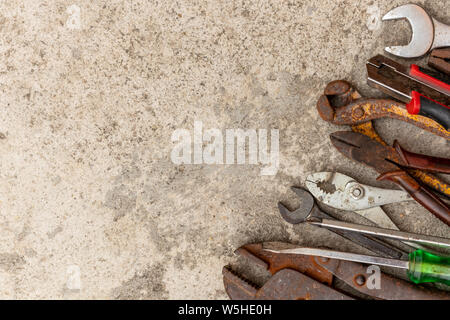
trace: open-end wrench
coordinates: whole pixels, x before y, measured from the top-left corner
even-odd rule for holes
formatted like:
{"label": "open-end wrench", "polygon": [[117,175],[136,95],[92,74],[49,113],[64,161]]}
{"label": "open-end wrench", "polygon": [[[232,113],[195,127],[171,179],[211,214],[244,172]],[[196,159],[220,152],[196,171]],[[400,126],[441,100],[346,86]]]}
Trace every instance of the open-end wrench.
{"label": "open-end wrench", "polygon": [[405,46],[394,46],[386,47],[385,50],[390,53],[397,56],[407,58],[413,58],[422,56],[426,54],[431,50],[435,48],[450,46],[450,26],[444,24],[431,17],[424,9],[417,5],[413,4],[405,4],[407,5],[400,6],[388,12],[382,19],[384,21],[388,20],[407,19],[411,25],[412,31],[412,35],[410,43]]}

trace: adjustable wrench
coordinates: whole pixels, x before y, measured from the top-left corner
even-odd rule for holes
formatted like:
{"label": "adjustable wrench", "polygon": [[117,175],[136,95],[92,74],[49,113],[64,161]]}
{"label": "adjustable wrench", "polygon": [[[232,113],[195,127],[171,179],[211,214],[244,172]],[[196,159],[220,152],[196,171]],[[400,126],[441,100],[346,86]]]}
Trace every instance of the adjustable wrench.
{"label": "adjustable wrench", "polygon": [[413,58],[423,56],[431,50],[435,48],[450,46],[450,26],[444,24],[431,17],[424,9],[417,5],[413,4],[406,4],[390,11],[381,19],[384,21],[388,20],[407,19],[411,25],[412,31],[412,35],[411,42],[405,46],[394,46],[386,47],[385,50],[390,53],[397,56],[407,58]]}

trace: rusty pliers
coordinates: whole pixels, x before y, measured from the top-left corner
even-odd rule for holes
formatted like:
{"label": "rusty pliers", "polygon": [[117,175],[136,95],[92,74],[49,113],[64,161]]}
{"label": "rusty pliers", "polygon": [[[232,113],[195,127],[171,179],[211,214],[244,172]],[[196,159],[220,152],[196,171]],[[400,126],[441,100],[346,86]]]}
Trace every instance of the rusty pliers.
{"label": "rusty pliers", "polygon": [[[380,273],[381,289],[375,290],[368,285],[370,273],[365,265],[353,262],[328,259],[306,255],[275,253],[265,249],[285,249],[294,246],[284,243],[273,242],[271,243],[258,243],[245,245],[236,250],[236,254],[247,259],[273,276],[262,286],[256,285],[228,266],[223,268],[223,278],[225,289],[231,299],[251,300],[258,299],[324,300],[349,300],[363,297],[387,300],[450,300],[450,295],[445,292],[417,285],[391,276],[382,272]],[[358,297],[344,290],[342,284],[353,289],[358,293]]]}
{"label": "rusty pliers", "polygon": [[[401,120],[412,124],[422,129],[426,130],[444,138],[450,140],[450,132],[446,130],[436,122],[428,118],[418,115],[412,115],[407,112],[405,108],[405,104],[391,99],[370,99],[362,98],[358,91],[349,83],[343,80],[329,82],[317,103],[317,110],[322,119],[328,122],[338,125],[351,125],[353,131],[362,133],[384,145],[388,144],[378,135],[373,126],[372,120],[383,118],[391,118]],[[450,185],[445,181],[425,171],[408,167],[406,171],[411,175],[429,187],[450,198]]]}

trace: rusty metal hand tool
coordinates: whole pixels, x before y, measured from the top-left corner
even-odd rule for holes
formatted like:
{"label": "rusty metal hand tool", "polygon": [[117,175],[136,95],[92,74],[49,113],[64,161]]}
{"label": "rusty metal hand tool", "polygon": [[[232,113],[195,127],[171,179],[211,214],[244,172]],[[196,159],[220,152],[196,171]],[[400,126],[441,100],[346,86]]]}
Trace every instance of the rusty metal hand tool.
{"label": "rusty metal hand tool", "polygon": [[[382,272],[380,276],[381,289],[377,290],[370,289],[366,283],[370,274],[365,266],[359,263],[329,259],[324,259],[316,256],[292,254],[281,254],[268,251],[267,248],[279,250],[295,247],[287,243],[267,242],[265,243],[247,244],[236,250],[236,254],[245,257],[254,263],[260,266],[271,274],[276,275],[283,270],[295,270],[333,289],[332,293],[324,292],[322,288],[316,291],[313,286],[309,287],[307,295],[301,295],[306,299],[336,299],[348,298],[347,293],[336,287],[336,279],[343,281],[346,285],[365,295],[378,299],[391,300],[410,300],[449,299],[450,295],[444,292],[415,285],[411,283],[391,276]],[[231,298],[235,297],[243,299],[252,298],[254,290],[245,281],[233,274],[229,275],[229,269],[225,269],[224,280],[226,290]],[[295,287],[295,285],[287,284],[285,280],[281,278],[282,286]],[[335,293],[339,290],[339,294]],[[284,294],[278,291],[279,294]]]}
{"label": "rusty metal hand tool", "polygon": [[419,6],[414,4],[407,4],[398,7],[388,12],[382,19],[383,21],[390,20],[394,20],[406,18],[410,23],[412,30],[412,35],[411,42],[406,46],[396,46],[386,47],[385,50],[390,53],[397,56],[407,58],[413,58],[423,56],[431,50],[435,48],[450,46],[450,26],[444,24],[429,16],[425,10]]}
{"label": "rusty metal hand tool", "polygon": [[[309,175],[307,178],[305,184],[311,194],[321,202],[331,207],[343,210],[352,211],[375,223],[377,226],[388,229],[400,230],[397,226],[382,209],[381,205],[400,202],[404,201],[413,200],[407,192],[400,190],[393,190],[378,188],[362,184],[350,177],[338,172],[319,172]],[[416,243],[403,242],[411,247],[433,251]]]}
{"label": "rusty metal hand tool", "polygon": [[398,143],[394,142],[394,147],[390,147],[383,145],[372,139],[362,134],[354,132],[335,132],[330,135],[331,142],[338,150],[347,157],[354,160],[365,164],[373,168],[381,174],[377,180],[388,180],[397,184],[410,194],[414,199],[446,224],[450,226],[450,209],[447,204],[424,187],[423,187],[406,172],[400,167],[409,167],[428,170],[430,171],[450,173],[450,159],[446,159],[426,156],[406,152],[400,147]]}
{"label": "rusty metal hand tool", "polygon": [[[333,232],[377,254],[401,259],[406,257],[408,253],[405,251],[392,245],[372,237],[342,230],[333,230]],[[280,213],[287,222],[294,224],[305,222],[301,213],[299,218],[299,209],[293,212],[289,211],[281,202],[278,206]],[[302,189],[293,187],[292,189],[302,200],[306,202],[303,208],[307,208],[309,206],[314,206],[314,200],[312,197],[308,198],[303,195],[305,191]],[[314,207],[314,217],[331,221],[337,221],[334,217]]]}
{"label": "rusty metal hand tool", "polygon": [[[381,238],[389,239],[412,242],[427,246],[428,245],[444,248],[450,248],[450,239],[439,237],[430,236],[400,231],[351,223],[328,219],[323,217],[323,213],[317,206],[311,193],[301,188],[292,188],[301,200],[299,208],[293,211],[290,211],[280,203],[279,205],[280,213],[284,220],[293,224],[306,223],[335,230],[341,230],[358,234],[362,234],[369,235]],[[406,260],[403,257],[398,259]]]}
{"label": "rusty metal hand tool", "polygon": [[295,270],[289,269],[283,269],[277,272],[261,287],[256,285],[228,267],[224,267],[222,271],[225,290],[231,300],[353,300],[352,298],[326,285]]}
{"label": "rusty metal hand tool", "polygon": [[409,114],[417,114],[431,118],[440,124],[447,130],[450,128],[450,78],[443,76],[438,77],[437,73],[432,71],[423,69],[413,64],[408,68],[382,55],[378,55],[368,60],[367,65],[367,81],[369,85],[401,101],[407,103],[406,108]]}
{"label": "rusty metal hand tool", "polygon": [[402,260],[366,255],[322,249],[301,247],[279,250],[267,249],[272,252],[279,253],[313,255],[318,257],[358,262],[371,265],[375,265],[386,266],[396,268],[405,269],[410,280],[416,284],[430,282],[436,282],[450,285],[450,258],[431,254],[422,250],[417,250],[410,254],[408,260]]}
{"label": "rusty metal hand tool", "polygon": [[413,200],[407,192],[400,190],[391,190],[374,187],[362,184],[350,177],[338,172],[319,172],[308,175],[305,184],[310,193],[321,202],[337,209],[351,211],[355,212],[383,228],[398,229],[397,227],[381,208],[381,205]]}
{"label": "rusty metal hand tool", "polygon": [[[365,99],[347,82],[343,80],[337,80],[329,83],[326,87],[323,94],[319,99],[317,105],[317,110],[322,119],[337,125],[351,125],[353,131],[362,133],[382,144],[387,145],[377,133],[374,128],[371,120],[387,117],[401,120],[415,125],[423,129],[450,140],[450,132],[431,119],[421,116],[408,114],[403,103],[397,102],[393,100],[379,99]],[[431,188],[449,197],[450,197],[450,185],[441,179],[431,174],[421,170],[413,169],[406,169],[410,174]]]}
{"label": "rusty metal hand tool", "polygon": [[445,74],[450,76],[450,48],[445,48],[443,49],[436,49],[431,52],[428,62],[428,65],[444,73]]}

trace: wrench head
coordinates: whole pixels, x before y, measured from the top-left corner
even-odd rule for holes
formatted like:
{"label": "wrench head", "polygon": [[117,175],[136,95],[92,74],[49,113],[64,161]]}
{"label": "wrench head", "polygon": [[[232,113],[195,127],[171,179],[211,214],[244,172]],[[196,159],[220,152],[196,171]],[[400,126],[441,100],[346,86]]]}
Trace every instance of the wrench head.
{"label": "wrench head", "polygon": [[411,26],[412,30],[412,35],[410,43],[405,46],[394,46],[386,47],[385,50],[390,53],[397,56],[407,58],[413,58],[423,56],[431,49],[434,39],[434,25],[432,19],[421,6],[413,4],[409,4],[400,6],[388,12],[382,19],[384,21],[388,20],[407,19]]}
{"label": "wrench head", "polygon": [[301,188],[294,187],[290,188],[295,192],[300,199],[301,203],[298,209],[291,211],[281,203],[278,203],[278,208],[281,215],[284,220],[292,224],[298,224],[306,221],[312,210],[314,206],[314,199],[312,195],[307,191]]}

